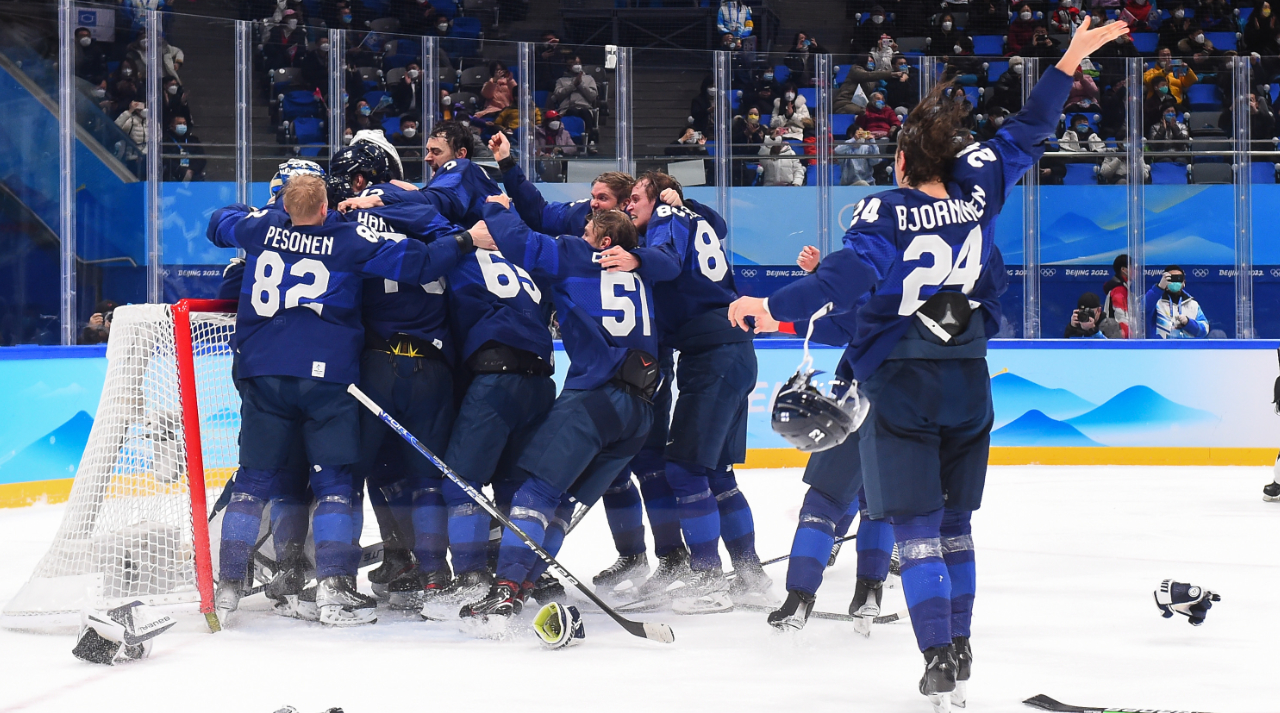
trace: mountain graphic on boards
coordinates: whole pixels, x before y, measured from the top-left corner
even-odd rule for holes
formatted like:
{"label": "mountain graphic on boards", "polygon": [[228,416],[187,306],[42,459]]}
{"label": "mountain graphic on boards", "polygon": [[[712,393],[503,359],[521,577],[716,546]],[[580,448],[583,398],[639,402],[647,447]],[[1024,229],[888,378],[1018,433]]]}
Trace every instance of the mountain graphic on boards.
{"label": "mountain graphic on boards", "polygon": [[1061,420],[1084,414],[1095,408],[1095,404],[1080,397],[1066,389],[1046,387],[1012,373],[1004,372],[991,379],[992,394],[995,410],[995,427],[999,428],[1014,421],[1033,409],[1052,419]]}
{"label": "mountain graphic on boards", "polygon": [[1032,409],[1012,422],[992,432],[991,437],[991,446],[1037,447],[1098,447],[1104,445],[1087,437],[1074,427],[1067,423],[1053,419],[1038,410]]}
{"label": "mountain graphic on boards", "polygon": [[0,465],[0,484],[29,481],[35,479],[70,478],[74,477],[86,447],[94,420],[86,411],[79,411],[74,416],[57,428],[28,445]]}

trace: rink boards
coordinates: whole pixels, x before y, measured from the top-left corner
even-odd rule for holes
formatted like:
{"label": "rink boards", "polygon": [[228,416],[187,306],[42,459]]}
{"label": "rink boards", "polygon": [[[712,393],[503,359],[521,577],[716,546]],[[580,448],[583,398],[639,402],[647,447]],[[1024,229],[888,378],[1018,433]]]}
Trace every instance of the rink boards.
{"label": "rink boards", "polygon": [[[989,356],[995,417],[990,462],[995,465],[1271,465],[1280,444],[1280,421],[1271,402],[1277,373],[1277,341],[1130,342],[1093,340],[994,341]],[[94,420],[106,370],[105,347],[15,347],[0,349],[0,508],[65,500]],[[773,396],[802,360],[799,340],[758,340],[759,379],[749,401],[748,467],[788,467],[804,465],[806,456],[788,447],[769,427],[769,407]],[[838,361],[841,349],[816,348],[815,367],[831,373]],[[566,372],[567,355],[557,353],[557,380]]]}

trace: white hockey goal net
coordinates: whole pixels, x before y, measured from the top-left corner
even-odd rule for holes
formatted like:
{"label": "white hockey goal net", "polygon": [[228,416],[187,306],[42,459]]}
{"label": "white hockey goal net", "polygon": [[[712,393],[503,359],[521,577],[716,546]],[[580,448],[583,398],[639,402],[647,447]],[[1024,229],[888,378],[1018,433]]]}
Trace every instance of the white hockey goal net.
{"label": "white hockey goal net", "polygon": [[231,336],[234,332],[234,301],[185,300],[174,305],[133,305],[116,309],[107,350],[107,374],[95,421],[72,487],[64,518],[51,546],[26,585],[4,607],[0,622],[5,628],[47,630],[78,626],[81,609],[104,609],[137,600],[154,606],[198,602],[205,615],[212,613],[213,583],[207,515],[211,504],[238,465],[239,399],[232,378]]}

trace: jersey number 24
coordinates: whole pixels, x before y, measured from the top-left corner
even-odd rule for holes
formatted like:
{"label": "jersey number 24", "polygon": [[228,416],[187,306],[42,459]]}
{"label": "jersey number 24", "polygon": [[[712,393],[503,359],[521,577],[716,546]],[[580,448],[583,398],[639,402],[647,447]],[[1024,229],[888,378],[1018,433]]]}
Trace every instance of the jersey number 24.
{"label": "jersey number 24", "polygon": [[932,256],[933,265],[917,267],[904,277],[902,284],[902,296],[898,312],[900,316],[912,316],[925,302],[927,298],[921,300],[921,291],[931,287],[930,296],[939,287],[946,285],[958,286],[963,294],[967,295],[971,292],[981,273],[982,236],[981,227],[975,227],[966,237],[956,256],[953,249],[941,236],[934,234],[923,234],[915,236],[902,255],[902,261],[917,261],[927,254]]}

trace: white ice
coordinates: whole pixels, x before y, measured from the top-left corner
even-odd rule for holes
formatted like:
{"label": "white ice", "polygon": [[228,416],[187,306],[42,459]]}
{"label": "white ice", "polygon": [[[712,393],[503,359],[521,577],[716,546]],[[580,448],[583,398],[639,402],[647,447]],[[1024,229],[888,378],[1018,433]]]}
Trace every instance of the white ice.
{"label": "white ice", "polygon": [[[350,713],[420,710],[701,711],[928,711],[930,706],[915,690],[922,666],[909,623],[879,626],[864,640],[845,622],[814,620],[798,635],[779,635],[766,626],[763,613],[741,611],[700,617],[640,615],[672,624],[677,642],[668,646],[632,638],[599,612],[586,612],[586,642],[556,653],[541,649],[526,624],[502,641],[471,638],[455,623],[428,623],[387,612],[375,626],[338,630],[276,617],[260,595],[247,600],[235,628],[212,636],[192,608],[174,629],[157,639],[149,660],[111,668],[80,663],[71,656],[72,637],[0,632],[0,711],[212,711],[269,713],[287,704],[307,713],[338,706]],[[969,711],[1023,711],[1022,700],[1039,692],[1072,704],[1251,713],[1275,710],[1275,653],[1280,634],[1276,595],[1280,587],[1280,504],[1264,503],[1259,495],[1271,468],[993,467],[983,508],[973,517],[979,576],[973,636],[975,660]],[[788,551],[804,489],[798,470],[740,471],[740,484],[754,507],[762,558]],[[0,602],[12,596],[32,571],[63,515],[63,505],[0,510]],[[1163,577],[1195,583],[1223,595],[1202,627],[1160,617],[1151,594]],[[572,572],[587,579],[615,557],[603,513],[596,508],[567,542],[562,559]],[[855,584],[853,547],[844,549],[818,596],[818,609],[844,612]],[[903,607],[901,590],[886,593],[885,612]],[[768,568],[781,596],[785,564]],[[369,516],[365,538],[376,536]]]}

